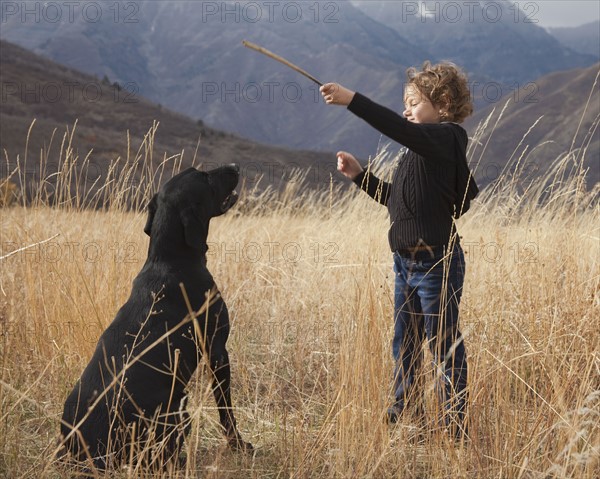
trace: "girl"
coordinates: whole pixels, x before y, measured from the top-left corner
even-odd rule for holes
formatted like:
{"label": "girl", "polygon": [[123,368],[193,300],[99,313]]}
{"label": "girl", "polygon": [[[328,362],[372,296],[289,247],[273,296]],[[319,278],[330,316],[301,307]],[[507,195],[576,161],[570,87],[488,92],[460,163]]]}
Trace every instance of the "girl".
{"label": "girl", "polygon": [[407,70],[408,80],[404,93],[404,117],[336,83],[326,83],[320,90],[327,104],[343,105],[385,135],[407,147],[408,151],[402,155],[390,183],[383,182],[362,167],[352,154],[342,151],[337,154],[337,169],[380,203],[388,207],[391,222],[388,237],[394,260],[395,282],[394,334],[392,348],[395,361],[394,388],[395,401],[388,411],[389,422],[395,423],[411,402],[419,416],[423,415],[422,392],[415,394],[414,387],[423,353],[422,344],[426,336],[442,384],[437,389],[444,408],[443,422],[456,437],[463,437],[467,397],[467,358],[458,323],[458,310],[464,278],[465,263],[454,220],[467,210],[478,190],[466,162],[467,133],[459,125],[473,110],[466,76],[453,64],[446,62],[435,65],[425,61],[421,71],[411,68]]}

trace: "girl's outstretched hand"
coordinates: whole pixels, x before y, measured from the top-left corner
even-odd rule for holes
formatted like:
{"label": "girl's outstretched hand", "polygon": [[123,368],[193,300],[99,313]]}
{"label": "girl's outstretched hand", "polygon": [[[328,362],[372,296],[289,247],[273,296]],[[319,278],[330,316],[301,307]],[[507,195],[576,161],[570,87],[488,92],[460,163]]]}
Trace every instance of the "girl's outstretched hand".
{"label": "girl's outstretched hand", "polygon": [[337,154],[337,168],[343,175],[352,180],[358,176],[363,170],[363,169],[357,159],[351,154],[340,150]]}
{"label": "girl's outstretched hand", "polygon": [[342,105],[345,106],[349,105],[352,100],[354,96],[355,92],[348,89],[344,87],[337,83],[326,83],[320,87],[320,92],[321,92],[326,104]]}

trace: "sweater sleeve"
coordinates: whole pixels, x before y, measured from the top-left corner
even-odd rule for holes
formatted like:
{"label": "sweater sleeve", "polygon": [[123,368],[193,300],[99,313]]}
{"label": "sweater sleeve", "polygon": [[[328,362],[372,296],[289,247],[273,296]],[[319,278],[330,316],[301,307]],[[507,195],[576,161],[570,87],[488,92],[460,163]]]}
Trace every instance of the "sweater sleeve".
{"label": "sweater sleeve", "polygon": [[357,176],[352,180],[360,189],[364,191],[372,198],[381,204],[387,207],[390,192],[391,184],[379,179],[373,174],[365,169]]}
{"label": "sweater sleeve", "polygon": [[442,161],[452,156],[454,144],[454,135],[449,124],[419,124],[411,122],[393,111],[374,102],[357,91],[347,109],[364,120],[387,137],[403,145],[428,160],[437,161]]}

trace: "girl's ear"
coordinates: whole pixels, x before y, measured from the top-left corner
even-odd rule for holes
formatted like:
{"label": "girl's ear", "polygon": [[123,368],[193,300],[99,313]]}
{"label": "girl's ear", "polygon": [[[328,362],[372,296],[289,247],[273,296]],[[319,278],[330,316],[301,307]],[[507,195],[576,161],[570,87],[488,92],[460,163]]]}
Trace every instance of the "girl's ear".
{"label": "girl's ear", "polygon": [[448,121],[449,115],[450,102],[446,95],[444,95],[440,98],[440,102],[436,105],[437,107],[439,116],[441,121]]}

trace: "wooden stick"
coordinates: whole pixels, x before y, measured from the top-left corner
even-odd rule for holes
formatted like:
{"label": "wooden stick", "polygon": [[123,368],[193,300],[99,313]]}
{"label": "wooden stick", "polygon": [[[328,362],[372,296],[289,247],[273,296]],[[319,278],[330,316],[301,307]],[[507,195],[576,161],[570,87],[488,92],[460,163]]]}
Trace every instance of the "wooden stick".
{"label": "wooden stick", "polygon": [[322,82],[321,82],[311,75],[304,70],[283,58],[275,54],[264,48],[243,39],[242,43],[244,46],[259,52],[289,67],[308,78],[320,86],[323,86]]}

